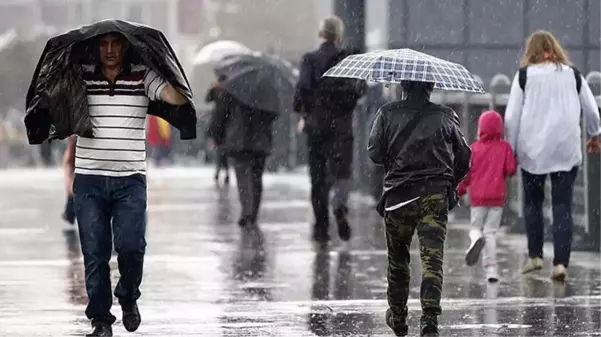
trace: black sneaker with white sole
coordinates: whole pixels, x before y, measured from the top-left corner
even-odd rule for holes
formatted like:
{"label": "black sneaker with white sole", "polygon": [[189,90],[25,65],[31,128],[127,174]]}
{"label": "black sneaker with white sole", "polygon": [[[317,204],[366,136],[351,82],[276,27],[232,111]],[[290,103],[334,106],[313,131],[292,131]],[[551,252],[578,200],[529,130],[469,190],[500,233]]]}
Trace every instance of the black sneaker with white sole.
{"label": "black sneaker with white sole", "polygon": [[472,242],[466,253],[465,260],[465,261],[468,266],[472,266],[476,264],[485,245],[485,237],[481,237],[476,240]]}

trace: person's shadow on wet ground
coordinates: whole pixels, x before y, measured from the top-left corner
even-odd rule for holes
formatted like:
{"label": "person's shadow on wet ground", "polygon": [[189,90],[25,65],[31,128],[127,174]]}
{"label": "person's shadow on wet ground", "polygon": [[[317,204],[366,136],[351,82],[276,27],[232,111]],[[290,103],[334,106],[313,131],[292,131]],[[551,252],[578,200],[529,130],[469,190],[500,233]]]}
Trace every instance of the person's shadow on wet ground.
{"label": "person's shadow on wet ground", "polygon": [[[331,307],[326,304],[317,304],[312,306],[308,319],[309,330],[318,336],[328,336],[332,335],[341,336],[363,336],[371,334],[374,327],[373,321],[371,315],[367,313],[353,313],[335,312]],[[330,299],[330,252],[326,249],[322,249],[317,252],[315,256],[313,267],[312,299],[315,301],[326,301]],[[334,285],[334,300],[347,300],[352,298],[352,256],[347,252],[340,252],[338,255],[338,263],[335,276]]]}
{"label": "person's shadow on wet ground", "polygon": [[217,202],[217,206],[216,219],[215,224],[219,226],[231,223],[232,221],[232,209],[230,193],[230,186],[228,185],[222,186],[217,184],[216,188],[218,196]]}
{"label": "person's shadow on wet ground", "polygon": [[267,253],[265,247],[265,240],[263,232],[258,227],[241,230],[239,247],[237,256],[234,262],[234,280],[243,282],[242,286],[244,290],[256,300],[267,301],[271,301],[271,293],[269,288],[260,285],[260,283],[253,283],[259,281],[265,276],[267,260]]}
{"label": "person's shadow on wet ground", "polygon": [[67,290],[69,299],[72,304],[79,305],[87,305],[87,295],[85,285],[85,273],[81,251],[79,240],[76,228],[64,229],[63,233],[67,250],[67,255],[69,262],[67,270],[68,289]]}

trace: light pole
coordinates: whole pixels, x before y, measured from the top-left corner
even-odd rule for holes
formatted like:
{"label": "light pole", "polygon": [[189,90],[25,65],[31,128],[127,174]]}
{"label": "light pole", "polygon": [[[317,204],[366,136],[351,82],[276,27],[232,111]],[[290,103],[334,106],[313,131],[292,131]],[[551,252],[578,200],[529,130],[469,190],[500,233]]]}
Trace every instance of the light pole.
{"label": "light pole", "polygon": [[352,52],[364,52],[366,48],[365,43],[365,18],[366,8],[365,10],[366,0],[334,0],[334,13],[341,18],[344,23],[345,27],[343,43],[344,48]]}

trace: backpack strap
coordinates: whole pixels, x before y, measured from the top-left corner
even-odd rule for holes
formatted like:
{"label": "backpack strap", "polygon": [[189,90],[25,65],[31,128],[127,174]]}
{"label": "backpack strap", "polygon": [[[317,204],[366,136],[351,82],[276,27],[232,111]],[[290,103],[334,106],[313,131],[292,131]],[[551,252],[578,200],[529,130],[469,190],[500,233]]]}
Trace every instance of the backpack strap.
{"label": "backpack strap", "polygon": [[[527,80],[527,67],[523,67],[519,69],[518,77],[520,88],[524,91],[525,91],[525,87]],[[582,86],[582,78],[580,73],[578,69],[572,66],[570,66],[573,70],[576,82],[577,93],[578,92],[579,94]]]}
{"label": "backpack strap", "polygon": [[572,66],[571,65],[572,70],[573,70],[576,82],[577,92],[580,94],[581,89],[582,85],[582,78],[581,74],[578,69]]}
{"label": "backpack strap", "polygon": [[520,88],[523,90],[521,91],[525,91],[525,87],[527,79],[527,66],[519,69],[518,77]]}

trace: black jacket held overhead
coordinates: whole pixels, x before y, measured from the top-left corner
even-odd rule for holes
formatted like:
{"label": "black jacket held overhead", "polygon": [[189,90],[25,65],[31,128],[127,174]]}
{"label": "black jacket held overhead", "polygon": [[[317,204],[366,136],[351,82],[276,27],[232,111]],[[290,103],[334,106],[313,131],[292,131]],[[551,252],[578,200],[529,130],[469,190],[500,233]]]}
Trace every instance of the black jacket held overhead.
{"label": "black jacket held overhead", "polygon": [[181,139],[196,139],[196,125],[197,119],[189,83],[177,58],[165,36],[159,31],[144,25],[118,20],[106,20],[94,24],[82,27],[51,39],[47,42],[34,73],[26,98],[26,113],[25,122],[29,144],[39,144],[49,139],[62,139],[75,134],[86,137],[93,137],[93,128],[89,114],[85,84],[82,79],[81,64],[99,64],[97,38],[108,33],[120,33],[128,39],[130,46],[125,57],[126,62],[146,65],[160,75],[188,99],[188,105],[174,106],[161,101],[149,101],[148,113],[164,119],[180,131]]}
{"label": "black jacket held overhead", "polygon": [[389,103],[379,109],[371,131],[368,147],[369,155],[373,162],[384,167],[386,172],[384,184],[384,191],[378,207],[378,212],[383,215],[384,208],[428,194],[454,191],[458,183],[465,177],[469,170],[471,151],[465,140],[459,124],[459,118],[453,110],[447,107],[429,102],[426,96],[410,96],[405,100]]}

